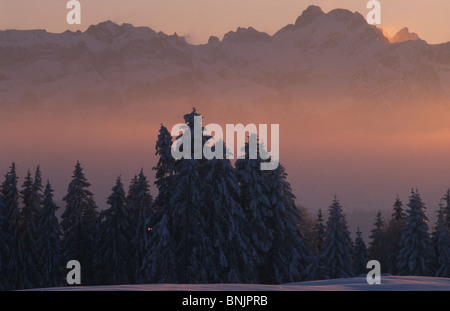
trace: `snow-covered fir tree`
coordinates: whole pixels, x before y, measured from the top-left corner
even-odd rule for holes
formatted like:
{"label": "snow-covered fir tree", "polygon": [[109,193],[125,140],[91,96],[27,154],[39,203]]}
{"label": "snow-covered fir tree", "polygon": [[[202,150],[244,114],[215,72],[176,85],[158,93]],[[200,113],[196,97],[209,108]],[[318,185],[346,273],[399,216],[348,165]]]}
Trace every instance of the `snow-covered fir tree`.
{"label": "snow-covered fir tree", "polygon": [[406,221],[406,225],[402,228],[402,236],[400,242],[400,249],[397,261],[397,267],[399,275],[414,275],[429,276],[433,274],[433,269],[435,262],[435,255],[431,239],[428,232],[428,219],[425,214],[425,206],[418,191],[412,190],[409,199]]}
{"label": "snow-covered fir tree", "polygon": [[271,247],[266,255],[265,261],[267,275],[260,280],[278,284],[299,281],[307,278],[302,273],[309,263],[309,251],[302,239],[306,234],[302,235],[300,226],[305,225],[297,208],[295,202],[296,198],[292,191],[291,186],[287,180],[287,175],[285,167],[280,163],[275,170],[265,171],[264,175],[268,188],[267,195],[270,201],[271,210],[268,214],[264,215],[268,227],[272,230],[273,238]]}
{"label": "snow-covered fir tree", "polygon": [[247,225],[245,229],[245,233],[249,238],[256,251],[256,260],[255,264],[257,271],[247,271],[256,274],[250,278],[255,282],[266,283],[273,283],[273,271],[269,265],[269,252],[272,250],[274,238],[274,230],[272,221],[274,216],[271,199],[269,196],[269,185],[260,166],[263,160],[258,155],[257,159],[249,159],[249,143],[245,144],[245,158],[236,160],[235,165],[239,182],[241,189],[241,203],[244,209],[247,221]]}
{"label": "snow-covered fir tree", "polygon": [[403,209],[403,203],[397,195],[393,207],[393,212],[388,224],[385,234],[386,238],[386,254],[384,262],[385,266],[384,270],[391,274],[397,274],[397,259],[399,251],[402,232],[401,231],[405,224],[406,215]]}
{"label": "snow-covered fir tree", "polygon": [[156,151],[155,155],[158,156],[158,160],[156,166],[152,168],[155,172],[155,184],[158,190],[158,194],[154,201],[153,208],[156,212],[160,209],[168,205],[168,204],[172,190],[170,187],[171,179],[175,172],[175,160],[171,153],[172,142],[172,138],[171,134],[166,127],[161,124],[161,125],[155,147]]}
{"label": "snow-covered fir tree", "polygon": [[[436,277],[450,277],[450,232],[447,221],[446,208],[448,205],[444,207],[441,200],[440,207],[438,211],[437,224],[434,233],[436,247],[435,248],[437,259],[437,264]],[[447,199],[450,193],[448,191],[446,195],[443,200]]]}
{"label": "snow-covered fir tree", "polygon": [[48,180],[43,195],[42,207],[38,216],[38,225],[39,247],[40,254],[39,259],[39,268],[41,277],[41,281],[38,287],[52,287],[60,285],[62,280],[61,257],[61,242],[62,234],[56,212],[59,208],[53,201],[53,190]]}
{"label": "snow-covered fir tree", "polygon": [[193,283],[208,283],[209,272],[212,272],[211,268],[214,267],[213,258],[215,250],[212,248],[211,241],[208,236],[206,219],[204,217],[205,206],[202,195],[201,188],[202,181],[200,173],[200,164],[199,160],[191,159],[183,159],[179,165],[179,170],[174,179],[174,183],[175,191],[171,200],[170,204],[176,223],[173,232],[174,243],[177,247],[175,254],[176,266],[176,271],[179,281]]}
{"label": "snow-covered fir tree", "polygon": [[325,266],[325,259],[322,253],[325,239],[325,235],[326,227],[324,223],[323,214],[320,208],[318,212],[317,218],[313,226],[313,246],[311,252],[309,261],[310,263],[305,271],[306,280],[316,280],[329,279],[329,276]]}
{"label": "snow-covered fir tree", "polygon": [[2,204],[1,208],[2,222],[2,226],[0,229],[2,233],[1,239],[2,251],[0,254],[1,258],[0,271],[4,279],[4,283],[2,287],[9,290],[18,289],[19,287],[20,267],[18,266],[19,260],[18,256],[19,240],[20,242],[18,228],[19,230],[19,201],[18,178],[16,174],[16,164],[13,162],[8,172],[6,173],[4,181],[1,186]]}
{"label": "snow-covered fir tree", "polygon": [[38,166],[36,173],[37,178],[34,182],[29,169],[20,193],[23,201],[23,206],[19,213],[19,240],[20,238],[19,257],[20,275],[18,287],[21,288],[32,288],[36,287],[40,284],[41,278],[38,264],[41,253],[39,248],[38,223],[38,217],[41,207],[41,200],[42,194],[40,193],[42,189],[40,172]]}
{"label": "snow-covered fir tree", "polygon": [[386,248],[386,225],[380,210],[378,210],[375,217],[374,227],[371,231],[369,236],[370,240],[368,250],[368,254],[370,258],[379,261],[383,271],[385,267],[386,253],[387,253]]}
{"label": "snow-covered fir tree", "polygon": [[202,195],[203,207],[202,216],[205,220],[205,230],[208,237],[210,246],[215,250],[211,255],[213,266],[208,267],[208,282],[214,282],[237,283],[251,280],[246,279],[247,271],[254,269],[253,265],[255,253],[249,242],[248,238],[244,233],[244,229],[246,224],[244,211],[240,203],[240,188],[237,179],[236,172],[228,159],[212,159],[203,163],[202,184]]}
{"label": "snow-covered fir tree", "polygon": [[[154,226],[148,254],[148,260],[145,266],[149,274],[150,280],[158,282],[169,279],[175,279],[175,282],[194,283],[207,283],[209,279],[209,273],[213,272],[210,267],[214,267],[213,256],[215,252],[212,247],[207,230],[207,223],[204,217],[206,206],[202,196],[202,164],[205,159],[180,159],[175,162],[175,173],[171,179],[172,194],[168,205],[159,211],[159,222]],[[194,108],[192,112],[184,116],[185,122],[193,134],[194,118],[199,115]],[[158,266],[161,262],[160,254],[165,254],[168,261],[174,264],[171,270],[167,271],[167,264],[163,264],[164,269],[158,271]],[[191,152],[194,152],[194,138],[191,134]],[[202,144],[206,141],[204,137]]]}
{"label": "snow-covered fir tree", "polygon": [[153,202],[150,220],[151,233],[149,238],[149,242],[143,264],[144,273],[148,279],[153,282],[161,282],[165,283],[176,282],[175,269],[175,248],[171,234],[172,230],[171,223],[171,217],[169,214],[169,205],[171,196],[174,189],[172,185],[176,162],[171,153],[172,140],[172,136],[166,127],[161,124],[158,137],[155,145],[156,155],[158,158],[157,165],[152,169],[155,170],[155,184],[158,190],[158,194]]}
{"label": "snow-covered fir tree", "polygon": [[126,200],[122,182],[120,177],[118,177],[115,185],[112,189],[112,194],[107,198],[108,209],[102,211],[101,220],[98,224],[96,252],[96,278],[97,284],[106,284],[110,285],[125,284],[129,283],[127,271],[128,265],[132,260],[127,235],[129,234],[128,211],[126,208]]}
{"label": "snow-covered fir tree", "polygon": [[330,278],[343,278],[352,277],[354,274],[352,266],[352,259],[351,255],[353,246],[345,217],[339,200],[335,196],[329,208],[329,215],[326,227],[325,236],[325,241],[323,247],[322,255],[324,259],[324,265]]}
{"label": "snow-covered fir tree", "polygon": [[62,251],[64,264],[71,260],[78,260],[83,270],[83,275],[82,284],[86,285],[90,285],[94,283],[94,269],[93,262],[95,242],[95,237],[98,213],[96,204],[93,197],[93,193],[88,189],[91,185],[87,180],[83,172],[81,165],[77,161],[73,174],[72,179],[68,187],[67,194],[62,198],[66,205],[65,210],[62,215],[61,225],[63,233]]}
{"label": "snow-covered fir tree", "polygon": [[130,243],[130,252],[132,255],[132,260],[129,264],[129,271],[133,274],[129,276],[131,282],[139,284],[143,283],[147,278],[144,272],[147,269],[143,266],[147,247],[149,242],[149,238],[151,234],[152,227],[150,226],[151,208],[153,202],[153,198],[150,192],[150,186],[142,168],[140,173],[133,179],[129,189],[126,202],[128,211],[129,233],[131,238]]}
{"label": "snow-covered fir tree", "polygon": [[367,272],[366,266],[368,261],[368,257],[366,245],[362,237],[362,234],[358,226],[357,228],[353,258],[353,266],[355,275],[363,274]]}
{"label": "snow-covered fir tree", "polygon": [[[220,282],[241,282],[254,279],[249,276],[255,274],[252,265],[254,255],[243,231],[245,224],[245,215],[239,202],[240,196],[240,190],[234,170],[229,160],[208,160],[204,159],[181,159],[168,166],[169,174],[165,173],[163,168],[160,175],[170,175],[170,171],[175,171],[170,181],[172,191],[168,203],[165,207],[158,210],[158,221],[153,228],[150,246],[148,250],[146,265],[151,282],[180,282],[197,283]],[[184,116],[185,123],[193,134],[194,118],[199,115],[194,108],[192,112]],[[211,137],[203,137],[202,145]],[[193,152],[193,138],[191,137],[191,152]],[[160,157],[165,155],[161,152]]]}

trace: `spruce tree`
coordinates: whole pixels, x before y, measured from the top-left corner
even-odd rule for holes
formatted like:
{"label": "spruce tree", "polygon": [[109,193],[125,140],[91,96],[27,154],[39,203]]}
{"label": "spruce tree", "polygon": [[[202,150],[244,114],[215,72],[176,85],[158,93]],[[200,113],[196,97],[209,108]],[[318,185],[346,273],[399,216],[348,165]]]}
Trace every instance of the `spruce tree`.
{"label": "spruce tree", "polygon": [[[170,176],[172,169],[174,173],[170,180],[171,194],[168,203],[165,207],[158,210],[158,221],[153,228],[151,241],[145,266],[152,281],[159,282],[167,280],[173,280],[184,283],[206,283],[211,276],[207,273],[212,273],[214,251],[211,246],[207,230],[207,223],[204,218],[206,205],[202,197],[202,165],[205,159],[193,159],[194,145],[194,135],[191,134],[190,146],[181,146],[184,148],[191,147],[191,159],[182,158],[175,161],[174,166],[170,165],[161,171],[163,175]],[[195,118],[200,116],[194,108],[191,113],[184,115],[185,123],[193,134]],[[161,254],[166,256],[167,263],[162,263]],[[160,264],[164,269],[157,270]],[[202,146],[207,138],[203,137]],[[170,269],[169,265],[174,265]],[[160,157],[165,155],[161,153]]]}
{"label": "spruce tree", "polygon": [[172,190],[170,186],[171,180],[175,172],[175,160],[172,156],[171,152],[172,142],[172,138],[171,134],[166,127],[161,124],[161,126],[155,147],[156,151],[155,155],[158,156],[158,160],[157,165],[152,169],[155,170],[155,184],[158,190],[158,194],[154,201],[153,208],[156,212],[162,208],[167,207],[170,197]]}
{"label": "spruce tree", "polygon": [[40,255],[39,260],[39,266],[41,278],[40,287],[52,287],[59,286],[62,282],[61,257],[61,242],[62,234],[56,212],[59,208],[53,201],[53,190],[48,180],[43,195],[42,207],[38,217],[38,230]]}
{"label": "spruce tree", "polygon": [[[243,222],[245,215],[239,202],[240,189],[237,183],[235,172],[229,161],[216,159],[208,160],[206,158],[196,159],[181,158],[168,165],[160,166],[161,170],[159,176],[170,176],[170,198],[164,208],[158,207],[158,221],[153,227],[146,265],[151,282],[207,283],[212,282],[240,282],[244,280],[253,280],[248,270],[255,274],[251,265],[254,255],[243,231]],[[200,116],[194,108],[191,113],[184,115],[184,122],[194,134],[194,118]],[[194,140],[191,135],[191,157],[194,150]],[[203,146],[210,137],[204,136],[201,142]],[[164,157],[165,152],[160,152],[160,158]]]}
{"label": "spruce tree", "polygon": [[428,231],[428,219],[425,215],[425,206],[417,190],[416,191],[412,190],[407,206],[410,208],[406,210],[407,215],[406,220],[406,224],[402,230],[402,236],[400,242],[400,249],[397,261],[397,268],[400,275],[429,276],[433,274],[433,270],[435,257],[433,246]]}
{"label": "spruce tree", "polygon": [[19,280],[20,274],[18,263],[19,263],[18,253],[20,240],[18,231],[19,227],[19,191],[17,187],[18,179],[16,173],[16,167],[14,161],[9,170],[5,176],[5,179],[1,186],[2,204],[2,226],[1,230],[2,234],[2,252],[0,253],[1,259],[1,274],[4,278],[4,288],[11,290],[20,288]]}
{"label": "spruce tree", "polygon": [[208,283],[208,269],[213,266],[212,260],[214,252],[208,236],[206,221],[203,214],[205,207],[202,195],[201,188],[200,161],[195,159],[183,159],[179,165],[179,170],[174,179],[174,192],[170,203],[172,214],[177,222],[174,227],[173,233],[174,243],[177,247],[175,255],[176,265],[176,272],[180,282],[195,283]]}
{"label": "spruce tree", "polygon": [[239,200],[240,198],[240,189],[235,170],[228,159],[212,159],[204,163],[202,185],[203,216],[210,245],[213,249],[212,256],[212,266],[208,268],[208,282],[214,282],[237,283],[245,282],[250,280],[246,278],[248,270],[252,270],[254,252],[244,231],[246,225],[245,218],[245,214]]}
{"label": "spruce tree", "polygon": [[20,275],[19,288],[33,288],[39,286],[41,278],[38,264],[41,253],[39,248],[38,231],[38,218],[41,207],[41,199],[42,195],[40,192],[42,189],[39,167],[38,166],[36,173],[37,177],[34,182],[29,170],[28,172],[20,192],[23,200],[23,206],[19,214],[19,237],[20,241],[19,254],[19,264],[21,272]]}
{"label": "spruce tree", "polygon": [[364,241],[362,237],[362,233],[360,231],[358,226],[357,229],[355,241],[355,245],[353,259],[353,263],[354,273],[357,275],[361,274],[365,274],[367,270],[366,267],[368,260],[368,258],[366,246]]}
{"label": "spruce tree", "polygon": [[83,172],[81,165],[77,161],[73,174],[72,179],[68,187],[67,194],[62,198],[66,203],[66,208],[62,215],[61,225],[63,232],[63,238],[62,249],[64,265],[71,260],[79,260],[82,270],[82,284],[86,285],[90,285],[94,284],[94,274],[93,263],[96,227],[97,223],[97,207],[93,197],[93,193],[88,189],[91,185],[87,180]]}
{"label": "spruce tree", "polygon": [[325,239],[326,226],[325,226],[323,218],[322,210],[319,209],[317,218],[313,227],[313,245],[309,260],[310,263],[305,271],[305,280],[315,280],[328,279],[330,278],[327,270],[325,266],[325,259],[322,252]]}
{"label": "spruce tree", "polygon": [[399,197],[397,196],[393,206],[393,212],[388,224],[386,231],[386,254],[384,262],[385,266],[385,271],[391,274],[397,274],[397,259],[399,251],[402,232],[402,228],[404,227],[406,215],[403,209],[403,204]]}
{"label": "spruce tree", "polygon": [[245,233],[249,238],[250,242],[254,247],[256,252],[255,263],[256,271],[249,270],[248,273],[253,282],[266,283],[273,283],[273,271],[269,266],[269,251],[273,248],[274,234],[273,224],[270,223],[273,219],[272,203],[269,195],[269,185],[260,166],[263,160],[259,156],[255,159],[249,159],[249,144],[245,143],[245,158],[236,160],[235,165],[239,182],[241,189],[241,198],[240,200],[244,210],[248,224],[245,229]]}
{"label": "spruce tree", "polygon": [[[437,224],[434,232],[435,244],[436,244],[435,248],[437,259],[437,270],[435,275],[438,277],[450,277],[450,231],[448,227],[446,213],[446,209],[441,201],[440,207],[438,211]],[[449,195],[448,191],[446,195]]]}
{"label": "spruce tree", "polygon": [[369,257],[380,262],[382,270],[384,271],[386,267],[385,266],[387,251],[386,229],[386,225],[380,210],[378,210],[375,217],[374,227],[371,231],[369,238],[372,240],[369,242],[368,253]]}
{"label": "spruce tree", "polygon": [[[130,183],[127,194],[126,199],[126,206],[128,218],[128,228],[126,236],[129,246],[130,250],[130,254],[134,255],[136,251],[136,248],[133,243],[133,240],[135,237],[137,225],[138,213],[138,197],[139,193],[138,184],[138,178],[135,174]],[[137,263],[135,259],[132,259],[128,265],[127,276],[131,284],[136,284],[136,279],[135,281],[137,267],[136,265]]]}
{"label": "spruce tree", "polygon": [[152,228],[150,224],[150,219],[152,212],[151,207],[153,202],[153,198],[150,192],[150,187],[146,177],[142,169],[130,187],[130,192],[127,198],[127,207],[129,215],[129,228],[131,235],[131,247],[130,251],[133,259],[130,263],[130,267],[134,274],[131,279],[132,282],[140,284],[144,282],[147,278],[145,274],[144,260],[150,237]]}
{"label": "spruce tree", "polygon": [[351,255],[353,246],[345,217],[340,203],[336,196],[329,208],[329,215],[326,227],[325,236],[325,241],[323,247],[322,255],[324,259],[324,265],[330,278],[343,278],[352,277],[354,274],[352,267],[352,260]]}
{"label": "spruce tree", "polygon": [[107,203],[110,207],[102,212],[102,220],[98,225],[99,231],[97,232],[98,242],[96,249],[97,263],[100,276],[97,283],[110,285],[125,284],[129,283],[127,272],[128,266],[132,259],[128,242],[127,237],[129,225],[128,222],[128,215],[126,207],[126,200],[122,182],[120,177],[118,177],[115,185],[112,189],[112,194],[107,198]]}
{"label": "spruce tree", "polygon": [[272,245],[266,256],[266,264],[269,277],[262,278],[262,282],[267,281],[278,284],[303,280],[307,277],[302,274],[308,264],[309,251],[303,242],[304,236],[302,233],[307,231],[300,227],[306,224],[300,213],[295,202],[296,198],[287,179],[287,172],[281,162],[276,169],[267,171],[264,174],[268,187],[268,195],[271,206],[270,214],[265,215],[267,226],[273,231],[273,238]]}
{"label": "spruce tree", "polygon": [[434,274],[438,277],[445,277],[450,278],[450,234],[449,230],[443,225],[438,227],[438,242],[437,246],[438,255],[437,262],[438,262],[436,274]]}

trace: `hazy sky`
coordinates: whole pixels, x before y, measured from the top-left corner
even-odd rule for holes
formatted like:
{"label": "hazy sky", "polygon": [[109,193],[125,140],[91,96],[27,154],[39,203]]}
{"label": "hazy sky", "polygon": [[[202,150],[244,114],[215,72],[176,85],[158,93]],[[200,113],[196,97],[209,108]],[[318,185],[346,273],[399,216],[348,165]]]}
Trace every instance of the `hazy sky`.
{"label": "hazy sky", "polygon": [[[238,27],[252,27],[272,34],[287,24],[293,23],[306,7],[311,4],[319,5],[326,12],[336,8],[345,8],[353,11],[357,11],[366,16],[369,10],[366,8],[367,0],[323,0],[319,1],[303,0],[143,0],[79,0],[82,7],[82,18],[81,25],[70,26],[66,22],[66,0],[0,0],[0,29],[45,29],[51,32],[62,32],[67,29],[74,30],[85,30],[88,26],[108,19],[118,23],[128,22],[136,26],[148,26],[157,31],[162,31],[168,34],[176,32],[180,35],[186,36],[188,41],[194,43],[205,43],[211,34],[221,38],[225,33]],[[385,28],[391,35],[406,25],[429,43],[440,43],[450,41],[450,20],[448,16],[450,9],[450,1],[438,0],[380,0],[382,9],[381,27]]]}

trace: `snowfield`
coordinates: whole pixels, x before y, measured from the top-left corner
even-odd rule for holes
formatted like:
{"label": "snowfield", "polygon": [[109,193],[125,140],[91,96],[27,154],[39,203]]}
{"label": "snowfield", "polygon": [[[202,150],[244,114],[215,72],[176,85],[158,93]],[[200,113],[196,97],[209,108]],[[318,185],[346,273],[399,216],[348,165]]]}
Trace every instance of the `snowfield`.
{"label": "snowfield", "polygon": [[425,277],[415,276],[395,276],[382,274],[381,279],[381,284],[375,285],[369,285],[366,281],[366,276],[362,275],[352,278],[312,281],[275,285],[249,284],[154,284],[132,285],[100,286],[79,286],[33,289],[36,291],[42,290],[61,291],[450,291],[450,278]]}

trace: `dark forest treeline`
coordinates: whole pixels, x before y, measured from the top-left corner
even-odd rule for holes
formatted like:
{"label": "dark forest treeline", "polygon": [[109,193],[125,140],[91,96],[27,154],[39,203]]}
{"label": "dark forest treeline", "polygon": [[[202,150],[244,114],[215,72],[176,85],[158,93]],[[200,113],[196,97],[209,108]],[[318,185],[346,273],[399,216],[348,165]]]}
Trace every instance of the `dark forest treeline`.
{"label": "dark forest treeline", "polygon": [[[260,171],[261,159],[238,159],[234,166],[226,159],[174,160],[171,154],[172,137],[168,129],[161,125],[156,144],[157,165],[153,167],[158,194],[154,199],[150,193],[150,182],[141,169],[126,190],[119,175],[107,200],[108,208],[102,211],[98,209],[80,163],[76,163],[71,182],[63,199],[65,205],[60,222],[55,214],[59,207],[53,202],[53,191],[49,182],[43,185],[40,168],[26,175],[22,185],[18,184],[15,163],[11,165],[0,187],[0,290],[65,286],[66,262],[77,259],[81,265],[82,285],[160,283],[255,283],[274,284],[319,279],[349,277],[368,272],[365,265],[369,259],[379,260],[383,272],[404,275],[420,275],[450,277],[450,190],[444,197],[439,209],[438,220],[430,236],[424,204],[417,190],[412,192],[405,208],[399,198],[395,200],[392,216],[387,223],[378,212],[370,236],[371,240],[367,248],[358,229],[355,241],[351,240],[341,202],[335,197],[329,207],[327,222],[320,210],[315,222],[306,221],[304,210],[297,206],[284,168],[281,164],[274,171]],[[184,116],[185,122],[192,129],[194,116],[199,116],[195,110]]]}

